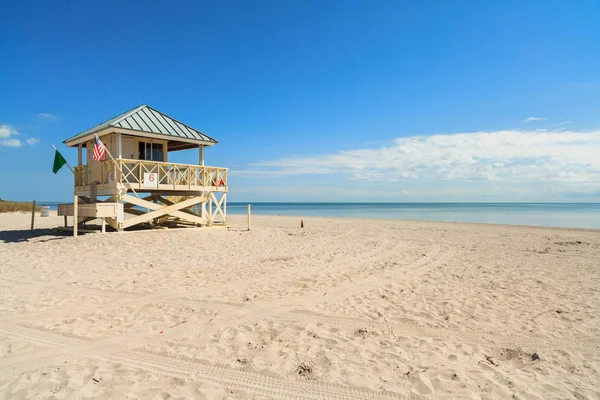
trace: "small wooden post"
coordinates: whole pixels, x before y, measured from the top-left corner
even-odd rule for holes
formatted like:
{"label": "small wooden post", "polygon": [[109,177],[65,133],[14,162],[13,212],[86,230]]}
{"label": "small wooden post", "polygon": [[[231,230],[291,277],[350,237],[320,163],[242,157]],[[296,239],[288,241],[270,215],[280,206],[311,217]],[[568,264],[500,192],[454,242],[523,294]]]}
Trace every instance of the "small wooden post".
{"label": "small wooden post", "polygon": [[35,211],[36,205],[36,201],[34,200],[32,204],[32,209],[31,226],[31,230],[35,229],[34,228]]}
{"label": "small wooden post", "polygon": [[248,231],[252,230],[251,229],[251,204],[248,204],[248,209],[247,213],[248,219]]}
{"label": "small wooden post", "polygon": [[65,214],[64,219],[64,227],[67,227],[67,217]]}
{"label": "small wooden post", "polygon": [[77,238],[78,230],[77,232],[78,224],[78,197],[76,194],[74,197],[74,201],[73,220],[73,236]]}
{"label": "small wooden post", "polygon": [[106,229],[106,222],[105,218],[101,218],[101,233],[105,233]]}

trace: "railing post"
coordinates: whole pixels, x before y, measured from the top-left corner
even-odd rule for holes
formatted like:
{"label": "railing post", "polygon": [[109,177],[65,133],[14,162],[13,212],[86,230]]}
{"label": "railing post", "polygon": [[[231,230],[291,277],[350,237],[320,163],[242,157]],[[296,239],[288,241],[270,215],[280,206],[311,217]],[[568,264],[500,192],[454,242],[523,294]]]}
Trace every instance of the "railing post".
{"label": "railing post", "polygon": [[157,164],[157,188],[160,189],[161,175],[161,165],[159,164]]}
{"label": "railing post", "polygon": [[117,175],[117,180],[120,184],[124,183],[122,181],[123,178],[122,167],[123,162],[122,159],[119,159],[118,162],[118,171],[116,171]]}

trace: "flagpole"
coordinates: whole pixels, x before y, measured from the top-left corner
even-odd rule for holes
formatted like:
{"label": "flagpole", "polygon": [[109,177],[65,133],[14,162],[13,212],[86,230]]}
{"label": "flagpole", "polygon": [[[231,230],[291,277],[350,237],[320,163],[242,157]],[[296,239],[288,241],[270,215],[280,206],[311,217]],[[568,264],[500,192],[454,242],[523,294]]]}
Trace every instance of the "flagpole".
{"label": "flagpole", "polygon": [[[116,161],[111,154],[104,143],[101,141],[97,135],[98,134],[95,134],[95,138],[99,140],[102,144],[104,148],[104,149],[111,159],[115,165],[116,169],[120,172],[120,178],[123,175],[122,170],[116,162]],[[129,185],[130,188],[136,196],[137,197],[139,198],[139,196],[130,184]]]}
{"label": "flagpole", "polygon": [[[74,175],[75,175],[74,172],[73,168],[70,166],[66,159],[64,159],[64,156],[63,158],[65,161],[65,163],[69,168]],[[52,146],[57,152],[58,150],[53,144]]]}

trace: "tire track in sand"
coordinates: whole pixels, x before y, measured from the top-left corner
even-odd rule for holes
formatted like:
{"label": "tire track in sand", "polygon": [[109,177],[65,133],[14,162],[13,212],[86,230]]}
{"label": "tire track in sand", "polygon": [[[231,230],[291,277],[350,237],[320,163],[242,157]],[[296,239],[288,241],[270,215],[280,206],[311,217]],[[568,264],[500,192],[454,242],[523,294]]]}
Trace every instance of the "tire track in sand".
{"label": "tire track in sand", "polygon": [[274,398],[299,399],[322,399],[345,400],[381,399],[382,400],[407,398],[391,392],[383,392],[343,385],[316,381],[283,379],[255,372],[251,372],[208,364],[200,361],[178,358],[168,357],[145,351],[133,351],[121,350],[113,353],[106,358],[110,361],[122,363],[130,367],[137,368],[164,375],[186,378],[190,378],[222,387],[226,389],[253,393]]}
{"label": "tire track in sand", "polygon": [[421,275],[450,260],[457,252],[456,247],[450,246],[442,253],[442,247],[437,243],[433,243],[433,247],[428,253],[424,254],[422,258],[415,262],[403,267],[402,265],[384,270],[382,274],[372,274],[368,277],[357,282],[351,281],[338,286],[327,292],[323,298],[329,302],[343,299],[367,291],[380,288],[382,279],[388,281],[394,279],[411,279]]}
{"label": "tire track in sand", "polygon": [[[257,373],[212,366],[198,362],[182,361],[178,358],[156,355],[143,351],[127,352],[126,348],[129,343],[134,343],[139,346],[143,339],[149,339],[147,343],[161,340],[148,332],[127,334],[123,336],[84,341],[72,339],[66,346],[0,360],[0,368],[15,373],[30,371],[38,368],[42,365],[56,364],[66,359],[78,360],[82,355],[114,360],[119,359],[125,364],[169,375],[184,375],[234,389],[281,398],[330,398],[334,399],[399,398],[397,395],[383,392],[376,392],[353,387],[313,382],[298,381],[294,382]],[[219,317],[225,323],[233,322],[237,324],[267,317],[276,317],[280,314],[292,311],[308,296],[322,299],[321,290],[289,298],[284,298],[274,303],[270,301],[248,307],[221,304],[215,305],[227,314]],[[214,324],[207,326],[214,317],[207,322],[187,324],[180,329],[174,330],[170,340],[177,340],[177,337],[199,334],[204,337],[221,329],[223,325]],[[373,280],[371,276],[375,271],[366,278],[359,278],[358,282],[353,280],[339,285],[340,289],[346,293],[349,287],[359,291],[369,287]],[[440,247],[435,245],[426,259],[410,264],[407,268],[419,269],[438,260],[435,256],[439,253]],[[367,260],[362,259],[357,264],[373,264],[390,256],[379,247]],[[174,304],[210,309],[210,305],[185,299],[174,300]],[[171,293],[151,297],[158,298],[168,303]],[[48,335],[40,331],[38,335],[38,343],[47,340]],[[390,242],[381,245],[390,252],[397,247],[398,243],[389,248]],[[138,301],[147,302],[152,299],[146,298]]]}
{"label": "tire track in sand", "polygon": [[541,337],[534,337],[506,335],[496,335],[478,331],[465,332],[442,328],[435,328],[404,324],[389,323],[358,319],[349,317],[325,315],[303,310],[297,310],[281,315],[281,318],[296,322],[320,324],[355,330],[367,327],[371,327],[385,332],[389,330],[395,335],[403,335],[415,337],[426,337],[436,339],[453,341],[468,344],[486,344],[486,342],[492,342],[498,346],[507,347],[550,348],[595,349],[600,348],[600,340],[595,338],[579,339],[575,338],[563,339],[548,339]]}
{"label": "tire track in sand", "polygon": [[[167,302],[173,299],[185,296],[192,296],[218,290],[222,292],[229,289],[238,289],[249,284],[247,279],[225,283],[212,283],[193,290],[162,293],[156,293],[145,295],[138,295],[128,292],[107,291],[99,289],[92,289],[80,286],[73,286],[62,283],[53,284],[48,282],[38,281],[29,282],[21,280],[0,277],[1,280],[27,286],[29,291],[44,289],[87,297],[91,294],[107,298],[106,302],[102,304],[102,310],[106,311],[126,306],[144,305],[155,302]],[[24,321],[36,321],[41,319],[69,317],[90,311],[95,305],[94,301],[90,300],[89,304],[81,304],[57,307],[51,310],[21,314],[17,317],[11,316],[0,317],[0,324],[17,324]],[[392,243],[386,238],[377,248],[371,249],[366,253],[367,259],[360,259],[359,264],[366,263],[373,259],[378,259],[385,250],[390,251],[397,247],[398,243]],[[280,276],[285,273],[287,277],[305,274],[321,270],[317,265],[309,270],[295,269],[286,272],[276,271],[251,278],[251,281]],[[339,236],[347,236],[349,232]],[[12,289],[6,288],[7,291]]]}
{"label": "tire track in sand", "polygon": [[[302,306],[308,297],[323,299],[321,291],[315,291],[311,294],[306,293],[290,298],[285,298],[275,302],[271,300],[252,305],[243,305],[217,303],[213,304],[186,299],[180,297],[173,299],[173,305],[202,309],[213,309],[223,311],[217,316],[208,316],[203,319],[209,321],[205,323],[196,322],[182,325],[172,331],[171,340],[176,340],[181,337],[192,336],[206,339],[207,335],[233,323],[238,324],[259,320],[292,311]],[[47,364],[70,355],[75,355],[100,349],[106,349],[117,344],[137,341],[138,346],[142,339],[147,339],[151,342],[157,340],[152,333],[147,332],[141,333],[133,332],[116,337],[88,340],[66,343],[64,346],[32,354],[20,355],[0,360],[0,368],[12,367],[24,371],[28,370],[28,366],[43,362]],[[46,330],[30,328],[30,340],[35,342],[42,343],[49,337],[56,337],[57,335]],[[160,299],[169,305],[169,295],[151,296]],[[343,291],[357,283],[353,281],[341,284]],[[371,261],[386,257],[386,255],[375,252],[375,256],[368,260]],[[427,262],[419,259],[413,266],[421,266]],[[439,253],[439,248],[434,247],[430,255]],[[207,327],[207,324],[216,319],[215,323]],[[144,298],[143,302],[148,302],[148,298]],[[436,262],[428,258],[428,262]],[[37,331],[37,336],[32,334]]]}
{"label": "tire track in sand", "polygon": [[[66,362],[75,362],[82,357],[97,358],[111,362],[122,363],[125,367],[141,369],[161,375],[191,379],[223,387],[227,389],[253,393],[274,398],[303,399],[329,399],[346,400],[371,399],[401,399],[405,398],[393,393],[376,391],[344,385],[313,381],[293,380],[275,377],[257,372],[249,372],[231,368],[213,365],[197,360],[190,360],[179,357],[169,357],[142,350],[129,350],[126,345],[131,341],[131,337],[116,337],[91,341],[77,339],[31,329],[23,328],[19,335],[31,339],[35,342],[51,345],[68,345],[62,347],[0,359],[0,369],[7,375],[15,376],[44,367],[62,364]],[[14,330],[9,329],[7,333],[15,334]]]}
{"label": "tire track in sand", "polygon": [[43,345],[53,346],[67,346],[78,342],[82,342],[84,341],[73,336],[69,336],[60,334],[52,333],[48,331],[42,331],[38,329],[19,325],[0,325],[0,333],[9,336],[25,340],[31,343],[35,343]]}

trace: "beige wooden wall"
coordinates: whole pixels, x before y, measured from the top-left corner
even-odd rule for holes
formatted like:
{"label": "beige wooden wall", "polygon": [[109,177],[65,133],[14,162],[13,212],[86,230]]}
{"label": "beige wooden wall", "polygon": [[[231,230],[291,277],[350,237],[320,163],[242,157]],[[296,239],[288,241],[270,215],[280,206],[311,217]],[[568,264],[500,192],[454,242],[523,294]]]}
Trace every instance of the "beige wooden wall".
{"label": "beige wooden wall", "polygon": [[[150,143],[159,143],[163,145],[163,160],[161,161],[168,162],[167,141],[124,135],[122,135],[122,158],[138,160],[139,158],[138,150],[140,141]],[[97,161],[93,160],[93,148],[94,142],[91,140],[85,143],[86,153],[86,158],[83,162],[88,165],[88,178],[90,182],[95,181],[101,182],[103,180],[101,163]],[[110,153],[116,158],[118,157],[117,146],[117,134],[108,134],[110,135],[105,135],[100,138]],[[111,160],[107,153],[105,157],[106,160]]]}

